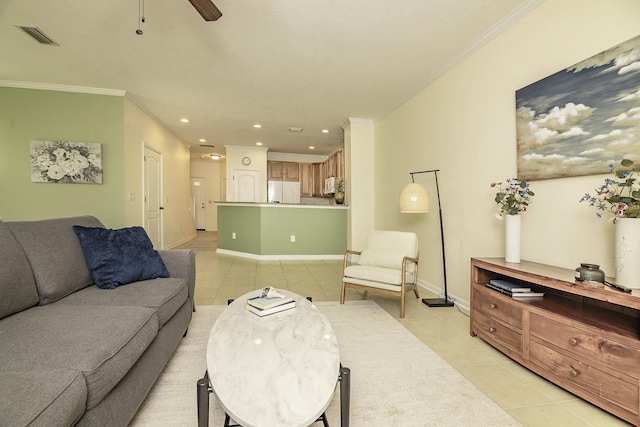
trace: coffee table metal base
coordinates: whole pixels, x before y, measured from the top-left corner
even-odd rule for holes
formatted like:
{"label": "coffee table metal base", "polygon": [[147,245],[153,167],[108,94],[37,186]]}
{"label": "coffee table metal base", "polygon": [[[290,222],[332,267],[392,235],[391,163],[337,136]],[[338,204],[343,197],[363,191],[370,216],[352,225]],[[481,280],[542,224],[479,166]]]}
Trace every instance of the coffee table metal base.
{"label": "coffee table metal base", "polygon": [[[207,371],[203,377],[197,381],[197,397],[198,427],[207,427],[209,418],[209,395],[213,392]],[[350,409],[350,369],[340,365],[339,375],[338,379],[340,386],[340,415],[341,427],[349,427]],[[225,413],[225,418],[224,427],[242,427],[236,424],[229,424],[231,419],[229,415]],[[317,420],[323,422],[324,427],[330,427],[325,413]]]}

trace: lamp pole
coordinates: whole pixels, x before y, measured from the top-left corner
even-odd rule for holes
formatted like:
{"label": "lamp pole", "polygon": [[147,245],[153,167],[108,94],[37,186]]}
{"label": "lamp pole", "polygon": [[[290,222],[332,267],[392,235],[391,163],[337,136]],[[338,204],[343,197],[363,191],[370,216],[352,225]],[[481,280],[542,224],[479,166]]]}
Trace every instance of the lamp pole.
{"label": "lamp pole", "polygon": [[445,257],[445,244],[441,203],[439,189],[438,177],[437,173],[440,169],[436,169],[432,170],[429,170],[413,172],[409,172],[414,183],[414,174],[430,173],[434,173],[435,179],[437,198],[438,202],[441,243],[443,269],[444,289],[444,298],[423,298],[421,302],[430,307],[450,307],[455,306],[453,302],[449,301],[447,290],[446,258]]}

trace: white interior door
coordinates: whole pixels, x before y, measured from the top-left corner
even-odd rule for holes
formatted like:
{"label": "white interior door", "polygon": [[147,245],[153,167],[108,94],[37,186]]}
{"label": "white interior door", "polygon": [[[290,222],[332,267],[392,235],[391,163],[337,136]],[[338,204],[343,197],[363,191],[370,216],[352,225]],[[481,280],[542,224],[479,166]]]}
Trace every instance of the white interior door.
{"label": "white interior door", "polygon": [[239,202],[259,202],[260,198],[260,170],[233,170],[233,181],[234,201]]}
{"label": "white interior door", "polygon": [[191,196],[194,202],[195,225],[197,230],[206,230],[206,182],[205,178],[191,178]]}
{"label": "white interior door", "polygon": [[162,195],[161,191],[162,175],[162,154],[150,148],[145,145],[144,150],[144,227],[154,247],[158,249],[162,249],[162,238],[163,234],[162,229]]}

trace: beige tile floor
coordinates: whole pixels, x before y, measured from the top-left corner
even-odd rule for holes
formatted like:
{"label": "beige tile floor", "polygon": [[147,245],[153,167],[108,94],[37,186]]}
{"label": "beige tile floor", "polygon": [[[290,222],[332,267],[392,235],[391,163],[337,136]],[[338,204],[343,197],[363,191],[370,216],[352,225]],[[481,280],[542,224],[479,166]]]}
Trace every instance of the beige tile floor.
{"label": "beige tile floor", "polygon": [[[448,362],[480,389],[526,427],[613,426],[625,426],[629,424],[567,392],[517,364],[479,339],[469,336],[469,317],[457,308],[428,308],[410,294],[407,301],[406,318],[399,319],[399,299],[369,293],[367,297],[373,299],[416,336]],[[191,248],[196,252],[197,274],[195,297],[196,305],[226,305],[228,299],[236,298],[249,291],[269,285],[293,291],[301,295],[313,297],[314,301],[339,301],[342,261],[260,261],[216,253],[217,234],[213,232],[199,232],[198,237],[184,244],[180,248]],[[362,299],[363,295],[347,289],[347,299]],[[434,297],[423,290],[421,297]],[[428,401],[424,409],[428,412]]]}

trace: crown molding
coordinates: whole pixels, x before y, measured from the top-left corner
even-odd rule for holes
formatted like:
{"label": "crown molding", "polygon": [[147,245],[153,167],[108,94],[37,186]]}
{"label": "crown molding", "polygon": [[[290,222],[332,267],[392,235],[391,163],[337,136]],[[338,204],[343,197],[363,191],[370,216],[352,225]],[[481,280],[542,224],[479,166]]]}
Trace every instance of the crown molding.
{"label": "crown molding", "polygon": [[124,97],[127,91],[123,90],[86,87],[42,83],[2,80],[0,80],[0,87],[8,87],[26,89],[45,90],[67,92],[114,96]]}

